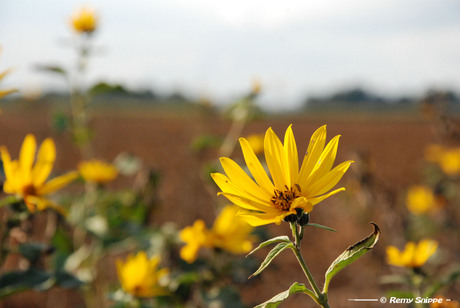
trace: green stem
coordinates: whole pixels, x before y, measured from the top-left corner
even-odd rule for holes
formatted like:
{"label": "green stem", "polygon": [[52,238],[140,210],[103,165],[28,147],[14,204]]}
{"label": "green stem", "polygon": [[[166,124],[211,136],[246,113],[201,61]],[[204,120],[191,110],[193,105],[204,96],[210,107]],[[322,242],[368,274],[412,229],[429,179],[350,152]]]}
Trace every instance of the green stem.
{"label": "green stem", "polygon": [[300,242],[302,238],[303,234],[303,228],[305,227],[300,226],[301,229],[300,234],[296,224],[297,223],[290,223],[293,234],[295,240],[295,244],[292,249],[302,269],[315,293],[315,297],[312,296],[312,294],[309,294],[318,304],[324,308],[330,308],[330,307],[327,301],[327,294],[321,292],[303,257],[300,250]]}

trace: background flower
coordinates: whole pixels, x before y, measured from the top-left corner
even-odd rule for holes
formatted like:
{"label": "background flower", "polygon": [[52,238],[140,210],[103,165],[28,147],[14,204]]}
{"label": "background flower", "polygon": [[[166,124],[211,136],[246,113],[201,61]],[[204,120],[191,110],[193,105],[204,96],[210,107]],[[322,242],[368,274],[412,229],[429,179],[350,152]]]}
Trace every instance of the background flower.
{"label": "background flower", "polygon": [[412,242],[408,242],[405,246],[404,250],[400,251],[399,249],[394,246],[388,246],[386,249],[387,256],[387,260],[388,264],[389,264],[401,267],[417,268],[423,266],[427,261],[436,251],[438,246],[438,242],[428,239],[424,239],[418,243]]}

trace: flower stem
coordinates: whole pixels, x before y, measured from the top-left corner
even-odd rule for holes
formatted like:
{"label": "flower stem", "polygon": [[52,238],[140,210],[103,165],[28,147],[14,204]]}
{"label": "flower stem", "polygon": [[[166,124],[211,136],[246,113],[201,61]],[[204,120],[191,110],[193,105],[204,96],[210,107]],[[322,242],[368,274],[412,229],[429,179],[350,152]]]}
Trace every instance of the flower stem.
{"label": "flower stem", "polygon": [[316,298],[313,298],[321,307],[326,308],[330,308],[330,307],[327,301],[327,294],[321,292],[303,257],[300,250],[300,242],[303,236],[303,231],[304,227],[300,226],[301,230],[299,231],[296,223],[290,223],[292,231],[295,241],[294,246],[292,249],[300,265],[310,284],[314,291]]}

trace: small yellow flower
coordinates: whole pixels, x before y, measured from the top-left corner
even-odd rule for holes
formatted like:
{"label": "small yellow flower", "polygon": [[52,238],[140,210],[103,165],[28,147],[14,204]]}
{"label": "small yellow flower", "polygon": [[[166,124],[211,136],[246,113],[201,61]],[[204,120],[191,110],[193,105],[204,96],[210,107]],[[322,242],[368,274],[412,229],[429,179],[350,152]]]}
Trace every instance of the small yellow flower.
{"label": "small yellow flower", "polygon": [[101,184],[114,180],[117,176],[118,172],[117,168],[113,165],[99,160],[92,160],[88,161],[81,162],[78,166],[78,170],[83,178],[88,182],[96,183]]}
{"label": "small yellow flower", "polygon": [[423,185],[415,185],[410,187],[407,193],[406,201],[406,205],[410,212],[417,215],[426,213],[436,208],[437,206],[436,198],[431,188]]}
{"label": "small yellow flower", "polygon": [[136,297],[153,297],[167,295],[168,293],[162,281],[169,275],[169,269],[165,268],[159,269],[158,267],[161,260],[159,256],[155,256],[149,259],[144,251],[140,251],[134,256],[132,255],[128,256],[126,262],[119,259],[116,262],[118,277],[121,285],[124,291]]}
{"label": "small yellow flower", "polygon": [[330,191],[339,181],[351,165],[352,161],[343,162],[331,170],[335,160],[340,136],[335,136],[326,146],[326,126],[319,127],[312,136],[307,151],[300,169],[297,148],[291,126],[285,132],[284,145],[270,127],[267,131],[264,140],[265,159],[271,175],[270,179],[247,140],[240,137],[240,143],[247,166],[254,180],[234,161],[224,157],[220,159],[221,163],[226,175],[219,173],[213,173],[212,177],[221,190],[221,194],[243,209],[238,212],[249,224],[255,226],[273,223],[280,224],[286,216],[297,214],[297,210],[302,210],[306,213],[311,212],[316,204],[345,189],[341,188]]}
{"label": "small yellow flower", "polygon": [[209,232],[206,228],[204,221],[200,220],[196,220],[193,225],[185,228],[180,232],[180,239],[187,244],[181,249],[180,254],[182,259],[189,263],[193,263],[196,259],[198,255],[199,250],[203,247],[211,247],[209,239]]}
{"label": "small yellow flower", "polygon": [[180,251],[181,258],[190,264],[196,260],[198,253],[201,248],[218,248],[236,254],[247,253],[252,249],[254,239],[250,234],[254,228],[236,215],[237,211],[234,206],[226,206],[215,220],[212,230],[208,230],[202,220],[198,220],[191,226],[184,228],[180,233],[180,237],[186,244]]}
{"label": "small yellow flower", "polygon": [[425,150],[425,160],[432,162],[437,163],[441,169],[446,175],[453,176],[460,174],[460,147],[452,148],[446,148],[442,146],[438,145],[429,145]]}
{"label": "small yellow flower", "polygon": [[428,239],[424,239],[417,244],[414,242],[407,242],[403,251],[401,251],[397,248],[393,246],[388,246],[386,249],[387,259],[387,263],[395,266],[413,268],[418,268],[424,265],[427,261],[436,251],[438,246],[438,242]]}
{"label": "small yellow flower", "polygon": [[79,10],[74,12],[71,18],[71,25],[74,30],[78,33],[83,33],[90,34],[96,30],[98,21],[97,17],[93,9],[86,7],[84,7]]}
{"label": "small yellow flower", "polygon": [[262,134],[252,134],[248,136],[247,135],[246,139],[256,155],[257,155],[263,152],[264,148],[264,135]]}
{"label": "small yellow flower", "polygon": [[45,139],[38,150],[38,154],[35,162],[36,146],[36,139],[32,134],[28,134],[25,138],[21,148],[18,160],[11,160],[10,155],[6,147],[0,146],[0,153],[4,168],[6,179],[3,189],[6,194],[15,194],[24,200],[30,212],[40,211],[50,207],[59,211],[60,213],[65,214],[65,210],[44,197],[62,188],[78,177],[78,172],[73,171],[52,179],[46,182],[52,170],[56,155],[55,144],[51,138]]}

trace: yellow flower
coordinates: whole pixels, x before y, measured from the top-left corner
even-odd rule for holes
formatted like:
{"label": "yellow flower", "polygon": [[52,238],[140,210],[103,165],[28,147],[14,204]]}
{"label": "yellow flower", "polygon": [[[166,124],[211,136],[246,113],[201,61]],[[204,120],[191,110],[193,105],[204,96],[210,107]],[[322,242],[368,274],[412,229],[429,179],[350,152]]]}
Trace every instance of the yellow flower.
{"label": "yellow flower", "polygon": [[437,163],[443,172],[448,175],[452,176],[460,174],[460,148],[456,147],[457,148],[446,148],[439,145],[429,145],[425,150],[425,156],[426,160],[432,162]]}
{"label": "yellow flower", "polygon": [[250,236],[253,228],[239,217],[235,215],[237,211],[234,206],[226,206],[215,220],[212,230],[208,230],[202,220],[197,220],[192,226],[184,228],[180,233],[180,237],[186,244],[180,251],[181,258],[190,264],[195,261],[199,251],[202,247],[211,248],[218,248],[235,254],[246,253],[252,249],[252,245],[254,238]]}
{"label": "yellow flower", "polygon": [[111,181],[116,178],[118,174],[118,170],[114,165],[98,160],[91,160],[82,162],[78,165],[78,169],[82,177],[88,182],[98,183],[100,184],[105,183]]}
{"label": "yellow flower", "polygon": [[62,188],[78,177],[78,173],[73,171],[52,179],[46,182],[52,170],[56,155],[55,145],[52,139],[48,138],[44,140],[40,147],[35,161],[36,148],[37,146],[35,137],[31,134],[28,134],[23,141],[18,160],[11,160],[10,155],[6,147],[0,146],[0,153],[4,168],[6,179],[3,189],[6,194],[15,194],[24,200],[30,212],[40,211],[50,207],[58,210],[61,214],[65,214],[65,210],[44,197]]}
{"label": "yellow flower", "polygon": [[91,8],[84,7],[74,13],[71,18],[71,25],[74,30],[78,33],[85,33],[89,34],[95,31],[97,27],[97,23],[98,21],[95,13]]}
{"label": "yellow flower", "polygon": [[250,178],[241,167],[231,159],[223,157],[220,160],[226,175],[218,173],[212,174],[213,179],[222,191],[221,194],[243,209],[238,212],[249,224],[255,226],[273,223],[280,224],[286,216],[297,214],[297,210],[302,210],[306,213],[313,210],[313,206],[332,195],[344,190],[344,187],[330,191],[342,177],[349,167],[352,161],[343,162],[331,170],[335,160],[340,136],[335,136],[325,147],[326,137],[326,126],[319,127],[312,136],[307,151],[299,170],[299,164],[297,148],[291,126],[285,131],[284,146],[270,127],[267,131],[264,140],[265,158],[271,175],[270,179],[245,138],[239,138],[246,164],[254,179]]}
{"label": "yellow flower", "polygon": [[247,135],[246,139],[256,155],[257,155],[263,152],[264,148],[264,138],[263,134],[252,134],[248,136]]}
{"label": "yellow flower", "polygon": [[160,256],[155,256],[149,259],[148,258],[146,252],[140,251],[134,256],[132,255],[128,256],[126,262],[124,262],[120,259],[116,261],[117,271],[120,283],[124,291],[136,297],[151,297],[167,295],[167,291],[162,283],[165,278],[169,275],[169,269],[165,268],[159,269],[158,266],[160,262]]}
{"label": "yellow flower", "polygon": [[423,185],[416,185],[410,187],[407,193],[406,201],[406,205],[410,212],[417,215],[426,213],[434,209],[437,205],[436,198],[431,188]]}
{"label": "yellow flower", "polygon": [[187,244],[181,249],[180,254],[181,258],[190,264],[196,260],[199,250],[203,247],[211,247],[209,239],[209,232],[206,228],[204,221],[200,220],[196,220],[193,225],[185,228],[180,232],[180,239]]}
{"label": "yellow flower", "polygon": [[387,263],[393,265],[401,267],[418,268],[425,264],[430,257],[436,252],[438,246],[438,242],[428,239],[424,239],[417,244],[413,242],[406,243],[405,248],[402,252],[397,248],[393,246],[388,246],[386,249],[387,259]]}

